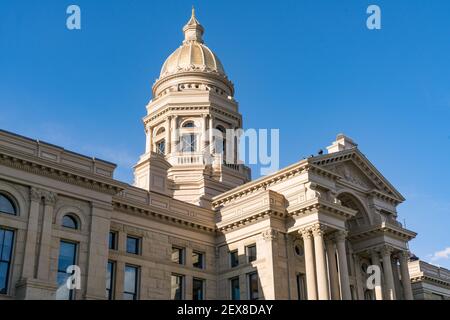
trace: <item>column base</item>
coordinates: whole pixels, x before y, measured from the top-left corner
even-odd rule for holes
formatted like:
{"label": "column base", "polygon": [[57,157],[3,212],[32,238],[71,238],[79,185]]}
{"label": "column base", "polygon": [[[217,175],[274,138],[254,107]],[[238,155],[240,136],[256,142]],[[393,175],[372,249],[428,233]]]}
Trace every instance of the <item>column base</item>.
{"label": "column base", "polygon": [[16,299],[23,300],[55,300],[56,296],[57,285],[52,283],[47,283],[49,282],[36,279],[22,279],[17,282],[16,287]]}

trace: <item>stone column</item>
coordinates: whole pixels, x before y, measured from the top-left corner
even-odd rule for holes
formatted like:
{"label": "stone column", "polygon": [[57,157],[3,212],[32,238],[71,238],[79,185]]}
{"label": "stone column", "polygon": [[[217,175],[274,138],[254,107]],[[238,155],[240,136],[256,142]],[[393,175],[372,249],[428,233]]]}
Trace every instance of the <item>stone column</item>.
{"label": "stone column", "polygon": [[307,290],[308,300],[317,300],[316,278],[315,274],[314,257],[314,253],[312,235],[311,231],[308,229],[303,229],[299,231],[304,241],[305,259],[306,278],[307,284]]}
{"label": "stone column", "polygon": [[358,300],[363,300],[365,299],[364,294],[363,283],[364,281],[361,276],[361,262],[359,257],[357,254],[353,254],[353,262],[354,266],[353,267],[355,271],[356,288]]}
{"label": "stone column", "polygon": [[179,135],[177,124],[177,117],[176,115],[172,117],[171,122],[172,122],[171,127],[172,128],[171,133],[171,139],[170,143],[171,145],[171,152],[174,153],[178,151],[177,148],[178,135]]}
{"label": "stone column", "polygon": [[404,295],[404,299],[407,300],[413,300],[413,294],[412,290],[410,277],[409,273],[408,264],[409,255],[407,251],[401,251],[399,255],[400,268],[401,272],[401,279]]}
{"label": "stone column", "polygon": [[34,188],[30,188],[30,202],[28,222],[26,234],[26,239],[24,253],[24,258],[22,274],[22,278],[34,278],[35,276],[36,250],[36,246],[38,233],[38,229],[39,209],[42,196],[41,190]]}
{"label": "stone column", "polygon": [[333,239],[328,238],[325,242],[326,246],[328,261],[328,265],[330,282],[330,286],[331,296],[332,300],[340,300],[339,279],[336,261],[336,253],[335,244],[333,240]]}
{"label": "stone column", "polygon": [[388,246],[383,246],[382,251],[383,267],[385,276],[386,286],[388,296],[386,297],[390,300],[394,300],[396,299],[395,294],[395,288],[393,275],[392,266],[391,256],[392,250],[393,249]]}
{"label": "stone column", "polygon": [[210,153],[211,155],[214,153],[214,149],[213,132],[213,128],[214,130],[213,123],[213,116],[211,115],[209,115],[209,141]]}
{"label": "stone column", "polygon": [[53,217],[54,207],[56,200],[56,194],[52,192],[46,191],[44,193],[44,214],[42,224],[42,229],[39,250],[39,254],[37,274],[37,278],[40,280],[49,280],[50,262],[50,257],[52,238],[52,231]]}
{"label": "stone column", "polygon": [[400,271],[399,270],[398,257],[397,257],[393,255],[391,257],[391,264],[393,272],[394,283],[395,291],[395,295],[399,300],[402,295],[401,284],[399,276]]}
{"label": "stone column", "polygon": [[149,142],[148,149],[149,147],[149,152],[150,152],[154,151],[153,146],[153,139],[154,141],[153,136],[153,128],[149,125],[147,128],[149,137],[148,138]]}
{"label": "stone column", "polygon": [[207,134],[207,119],[206,121],[207,114],[203,114],[202,117],[202,136],[201,143],[202,141],[201,147],[201,151],[202,153],[206,153],[207,144],[208,138],[206,134]]}
{"label": "stone column", "polygon": [[106,299],[105,291],[106,277],[106,272],[109,250],[108,238],[110,229],[110,219],[112,211],[112,204],[96,203],[91,203],[91,217],[89,234],[88,255],[86,290],[85,297],[87,299]]}
{"label": "stone column", "polygon": [[329,300],[328,284],[327,269],[325,252],[324,247],[324,243],[323,236],[324,232],[324,228],[321,224],[317,224],[313,227],[314,243],[316,262],[317,280],[318,294],[319,300]]}
{"label": "stone column", "polygon": [[170,144],[171,138],[171,116],[168,116],[166,120],[166,132],[165,145],[166,147],[165,154],[170,154],[171,152],[171,142]]}
{"label": "stone column", "polygon": [[[378,267],[381,273],[381,271],[380,263],[379,259],[379,255],[377,251],[375,250],[371,250],[370,253],[373,266],[374,265]],[[378,300],[383,300],[381,285],[377,285],[375,288],[375,299]],[[380,283],[381,281],[381,274],[380,275]]]}
{"label": "stone column", "polygon": [[338,253],[338,257],[340,276],[341,292],[342,296],[342,300],[351,300],[351,296],[349,276],[348,269],[346,249],[345,241],[347,232],[343,231],[338,231],[336,235],[336,242]]}
{"label": "stone column", "polygon": [[266,263],[264,267],[258,274],[260,279],[260,283],[264,293],[264,298],[268,300],[274,300],[278,299],[277,295],[276,284],[276,279],[279,274],[276,269],[277,262],[276,259],[276,254],[278,253],[276,240],[277,238],[277,231],[271,228],[270,228],[262,232],[263,243],[264,251],[264,255],[266,259]]}
{"label": "stone column", "polygon": [[145,152],[146,154],[150,152],[151,148],[151,133],[149,129],[150,128],[145,128],[146,138],[145,148]]}

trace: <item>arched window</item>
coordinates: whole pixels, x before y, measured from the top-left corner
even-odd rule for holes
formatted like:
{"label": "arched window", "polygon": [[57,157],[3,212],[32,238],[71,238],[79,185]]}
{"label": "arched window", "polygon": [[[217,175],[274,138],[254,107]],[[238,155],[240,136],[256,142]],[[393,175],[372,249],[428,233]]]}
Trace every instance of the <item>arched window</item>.
{"label": "arched window", "polygon": [[368,216],[364,207],[361,203],[356,197],[349,193],[343,193],[338,196],[338,200],[340,200],[342,205],[349,208],[357,211],[356,215],[348,220],[346,222],[349,228],[361,227],[368,224],[369,222]]}
{"label": "arched window", "polygon": [[69,215],[65,215],[62,220],[62,226],[66,228],[74,229],[78,229],[78,223],[76,219],[73,216]]}
{"label": "arched window", "polygon": [[185,128],[194,128],[195,126],[194,122],[192,121],[188,121],[184,123],[182,127]]}
{"label": "arched window", "polygon": [[7,195],[3,194],[0,193],[0,213],[8,214],[12,215],[16,215],[17,214],[17,210],[15,205],[13,201]]}
{"label": "arched window", "polygon": [[158,130],[156,133],[156,135],[159,135],[165,132],[165,128],[163,127],[162,127],[159,129]]}

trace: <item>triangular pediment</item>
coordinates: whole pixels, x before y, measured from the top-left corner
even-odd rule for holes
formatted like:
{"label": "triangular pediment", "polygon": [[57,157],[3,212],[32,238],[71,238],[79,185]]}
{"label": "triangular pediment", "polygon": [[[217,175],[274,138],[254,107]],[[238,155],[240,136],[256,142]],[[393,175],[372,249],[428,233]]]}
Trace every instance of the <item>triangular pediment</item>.
{"label": "triangular pediment", "polygon": [[405,199],[361,152],[356,148],[347,150],[341,151],[325,155],[315,157],[311,159],[312,163],[335,173],[339,175],[342,179],[344,181],[365,190],[376,190],[381,193],[389,196],[401,202]]}

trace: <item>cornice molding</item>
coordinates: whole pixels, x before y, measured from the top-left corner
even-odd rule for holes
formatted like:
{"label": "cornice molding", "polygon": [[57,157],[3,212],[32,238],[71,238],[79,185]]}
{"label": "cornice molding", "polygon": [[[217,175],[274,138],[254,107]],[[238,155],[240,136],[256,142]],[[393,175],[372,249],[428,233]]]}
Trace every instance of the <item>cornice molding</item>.
{"label": "cornice molding", "polygon": [[348,237],[351,240],[359,240],[369,238],[381,234],[389,234],[406,241],[409,241],[414,238],[418,234],[414,232],[403,228],[402,228],[391,225],[385,222],[377,225],[373,225],[363,230],[350,233]]}
{"label": "cornice molding", "polygon": [[305,172],[311,171],[331,179],[337,179],[339,176],[328,170],[319,167],[310,163],[306,159],[279,171],[272,175],[258,179],[231,190],[213,198],[213,207],[216,208],[220,205],[226,204],[234,199],[239,198],[263,189],[264,190],[278,183],[296,176]]}
{"label": "cornice molding", "polygon": [[209,233],[213,233],[216,231],[215,227],[211,226],[204,225],[199,223],[162,213],[157,210],[153,210],[149,207],[145,208],[138,206],[122,201],[113,200],[113,209],[119,211],[129,214],[150,218],[156,219],[164,223],[169,223],[188,228]]}
{"label": "cornice molding", "polygon": [[28,156],[23,155],[17,156],[7,154],[0,150],[0,164],[34,174],[50,178],[70,184],[76,185],[85,188],[112,195],[116,194],[124,189],[124,184],[113,180],[111,181],[106,181],[98,177],[94,178],[89,177],[82,173],[78,173],[76,169],[71,168],[70,172],[64,168],[60,164],[47,162],[46,160],[40,159],[37,161],[33,160]]}

